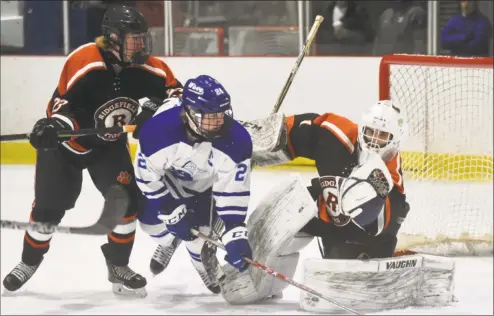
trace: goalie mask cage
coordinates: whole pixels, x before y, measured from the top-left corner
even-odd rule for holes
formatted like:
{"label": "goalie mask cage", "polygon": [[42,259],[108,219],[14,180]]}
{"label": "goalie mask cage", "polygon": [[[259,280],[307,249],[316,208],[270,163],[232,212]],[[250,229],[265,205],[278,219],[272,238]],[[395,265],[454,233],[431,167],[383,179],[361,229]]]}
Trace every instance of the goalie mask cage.
{"label": "goalie mask cage", "polygon": [[441,56],[401,55],[383,56],[380,64],[379,85],[379,99],[390,99],[397,103],[405,115],[408,122],[408,134],[401,149],[403,161],[404,186],[410,210],[400,230],[398,238],[398,248],[415,250],[442,255],[477,255],[492,254],[493,204],[493,58],[465,58]]}

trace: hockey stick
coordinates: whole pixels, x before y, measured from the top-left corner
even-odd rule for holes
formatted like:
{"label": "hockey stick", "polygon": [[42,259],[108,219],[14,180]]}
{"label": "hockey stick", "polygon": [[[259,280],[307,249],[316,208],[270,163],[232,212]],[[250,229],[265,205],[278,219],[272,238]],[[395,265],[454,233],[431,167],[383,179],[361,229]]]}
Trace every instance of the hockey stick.
{"label": "hockey stick", "polygon": [[127,210],[129,203],[129,198],[127,193],[121,185],[112,185],[105,196],[105,200],[103,210],[97,222],[91,226],[83,227],[78,227],[60,226],[47,223],[33,222],[20,222],[16,221],[0,220],[2,228],[34,231],[42,233],[62,233],[71,234],[94,235],[104,235],[112,231],[115,226],[119,224],[121,218],[123,218]]}
{"label": "hockey stick", "polygon": [[[57,132],[57,137],[85,136],[89,135],[109,133],[124,133],[133,132],[137,126],[133,125],[125,125],[123,126],[119,126],[99,128],[94,128],[74,130],[62,130]],[[29,139],[30,133],[26,133],[22,134],[18,134],[0,135],[0,141],[4,141],[23,140]]]}
{"label": "hockey stick", "polygon": [[[244,256],[244,260],[250,264],[272,276],[273,276],[285,282],[311,294],[325,300],[334,305],[342,309],[355,315],[364,315],[356,311],[343,305],[342,305],[328,297],[304,285],[299,283],[276,271],[268,267],[263,264]],[[211,243],[221,249],[226,250],[223,244],[205,235],[193,228],[192,227],[191,231],[194,235],[207,241]]]}
{"label": "hockey stick", "polygon": [[289,89],[300,66],[305,56],[308,52],[319,27],[324,19],[322,15],[317,15],[311,29],[306,39],[301,51],[298,56],[295,64],[291,71],[290,75],[286,81],[284,86],[273,108],[272,114],[277,113]]}

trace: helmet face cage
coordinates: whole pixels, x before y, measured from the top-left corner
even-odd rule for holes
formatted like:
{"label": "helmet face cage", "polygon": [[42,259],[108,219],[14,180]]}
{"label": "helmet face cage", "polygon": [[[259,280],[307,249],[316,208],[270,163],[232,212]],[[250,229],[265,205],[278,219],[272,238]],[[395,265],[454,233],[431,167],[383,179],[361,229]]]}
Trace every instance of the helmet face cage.
{"label": "helmet face cage", "polygon": [[120,53],[122,61],[134,64],[144,64],[147,60],[152,50],[152,40],[151,35],[149,31],[144,33],[128,33],[123,35],[123,48]]}
{"label": "helmet face cage", "polygon": [[363,116],[363,121],[359,129],[358,137],[359,149],[371,151],[379,154],[384,161],[389,161],[399,149],[400,144],[404,136],[407,126],[398,108],[390,100],[383,100],[372,106]]}
{"label": "helmet face cage", "polygon": [[204,112],[193,108],[189,106],[186,106],[186,115],[189,121],[189,125],[195,133],[202,136],[208,140],[212,140],[221,136],[223,130],[225,126],[225,116],[231,116],[231,108],[225,111],[209,113]]}
{"label": "helmet face cage", "polygon": [[362,126],[359,133],[358,137],[358,141],[360,149],[364,151],[371,151],[379,154],[384,161],[389,160],[395,154],[399,147],[399,141],[395,138],[393,134],[387,131],[380,130],[376,128],[367,126]]}
{"label": "helmet face cage", "polygon": [[384,148],[388,146],[391,142],[394,136],[390,132],[382,131],[381,130],[366,126],[363,126],[363,139],[365,144],[369,149],[374,150],[379,150],[380,148]]}

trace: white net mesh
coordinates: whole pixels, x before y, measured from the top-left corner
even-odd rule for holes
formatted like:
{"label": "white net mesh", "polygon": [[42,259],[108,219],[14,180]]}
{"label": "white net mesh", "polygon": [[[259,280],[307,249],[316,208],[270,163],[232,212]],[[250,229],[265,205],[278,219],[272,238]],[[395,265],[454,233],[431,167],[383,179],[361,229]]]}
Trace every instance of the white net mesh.
{"label": "white net mesh", "polygon": [[264,27],[242,26],[236,27],[228,27],[229,56],[266,56],[273,55],[280,56],[285,55],[290,56],[294,56],[298,55],[301,44],[299,42],[298,27]]}
{"label": "white net mesh", "polygon": [[389,97],[400,104],[407,118],[409,126],[409,135],[402,148],[405,192],[411,209],[400,231],[399,248],[413,248],[446,255],[492,253],[493,205],[493,74],[492,59],[475,59],[423,56],[401,56],[392,57],[384,58],[381,68],[381,98]]}

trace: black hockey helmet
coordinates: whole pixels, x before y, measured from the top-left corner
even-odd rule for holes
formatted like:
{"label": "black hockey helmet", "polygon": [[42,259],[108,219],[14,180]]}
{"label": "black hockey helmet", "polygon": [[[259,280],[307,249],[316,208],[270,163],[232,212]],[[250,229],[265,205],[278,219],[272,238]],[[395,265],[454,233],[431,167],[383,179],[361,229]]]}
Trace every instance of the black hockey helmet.
{"label": "black hockey helmet", "polygon": [[[128,6],[110,6],[103,17],[102,26],[102,33],[110,47],[118,51],[121,61],[127,63],[140,64],[144,64],[147,60],[152,50],[152,42],[148,24],[143,15],[135,8]],[[131,35],[130,37],[126,35]]]}

